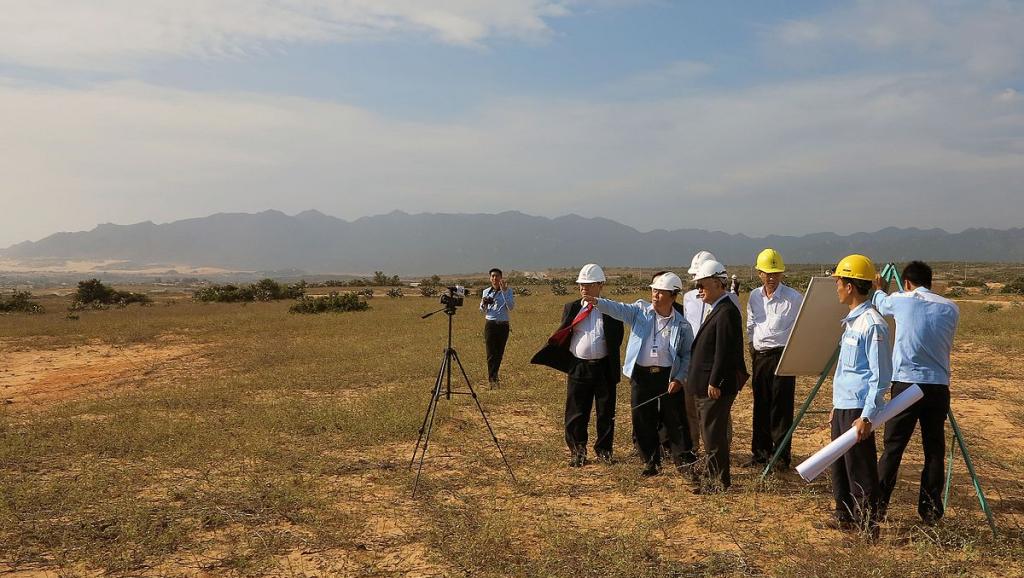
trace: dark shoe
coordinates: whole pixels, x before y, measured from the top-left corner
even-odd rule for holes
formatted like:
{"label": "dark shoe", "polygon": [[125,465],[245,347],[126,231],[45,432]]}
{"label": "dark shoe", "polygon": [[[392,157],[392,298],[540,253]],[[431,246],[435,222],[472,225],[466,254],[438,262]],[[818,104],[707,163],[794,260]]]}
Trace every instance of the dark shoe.
{"label": "dark shoe", "polygon": [[658,475],[659,471],[659,465],[655,462],[651,461],[646,464],[644,468],[641,472],[641,475],[645,477],[649,477]]}
{"label": "dark shoe", "polygon": [[935,512],[928,512],[922,515],[921,514],[922,523],[929,526],[934,526],[938,524],[942,517],[942,514]]}
{"label": "dark shoe", "polygon": [[584,452],[574,452],[571,457],[569,463],[569,467],[577,468],[582,467],[587,464],[586,453]]}
{"label": "dark shoe", "polygon": [[613,462],[612,453],[610,450],[608,451],[601,450],[596,452],[597,460],[599,462],[606,465],[611,465]]}
{"label": "dark shoe", "polygon": [[756,468],[763,469],[767,465],[768,461],[767,460],[751,459],[742,463],[739,467],[748,468]]}

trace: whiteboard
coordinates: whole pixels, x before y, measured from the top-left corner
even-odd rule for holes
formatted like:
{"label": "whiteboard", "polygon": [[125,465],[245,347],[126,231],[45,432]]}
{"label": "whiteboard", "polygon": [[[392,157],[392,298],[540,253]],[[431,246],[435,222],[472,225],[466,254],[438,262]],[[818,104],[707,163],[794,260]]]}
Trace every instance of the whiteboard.
{"label": "whiteboard", "polygon": [[844,328],[841,322],[849,313],[849,307],[838,302],[835,280],[830,277],[813,277],[809,284],[776,371],[777,376],[817,376],[825,371],[832,371],[834,363],[827,368],[825,366],[837,349]]}
{"label": "whiteboard", "polygon": [[[835,279],[831,277],[813,277],[809,284],[792,330],[776,370],[776,376],[818,376],[824,371],[831,372],[835,365],[833,362],[826,370],[825,365],[836,351],[842,334],[845,329],[842,321],[850,312],[849,307],[838,302],[836,291]],[[889,327],[889,351],[892,352],[895,336],[895,320],[890,317],[884,317]]]}

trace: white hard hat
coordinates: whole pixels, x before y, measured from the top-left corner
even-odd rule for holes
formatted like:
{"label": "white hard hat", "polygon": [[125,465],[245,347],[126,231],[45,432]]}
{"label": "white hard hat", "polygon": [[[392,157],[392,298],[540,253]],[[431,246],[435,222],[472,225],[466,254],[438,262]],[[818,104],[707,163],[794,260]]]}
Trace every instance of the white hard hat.
{"label": "white hard hat", "polygon": [[692,275],[696,274],[701,263],[710,260],[717,261],[717,259],[711,252],[704,250],[697,252],[692,259],[690,268],[688,270],[688,274]]}
{"label": "white hard hat", "polygon": [[591,263],[583,266],[580,271],[576,283],[583,284],[605,282],[606,280],[605,274],[600,266],[596,264]]}
{"label": "white hard hat", "polygon": [[682,289],[682,282],[678,275],[672,272],[667,272],[657,277],[656,277],[650,285],[651,288],[660,290],[679,291]]}
{"label": "white hard hat", "polygon": [[737,276],[736,274],[732,274],[731,278],[736,280]]}
{"label": "white hard hat", "polygon": [[728,277],[725,266],[715,260],[707,260],[700,264],[693,278],[693,281],[712,277],[716,277],[724,279]]}

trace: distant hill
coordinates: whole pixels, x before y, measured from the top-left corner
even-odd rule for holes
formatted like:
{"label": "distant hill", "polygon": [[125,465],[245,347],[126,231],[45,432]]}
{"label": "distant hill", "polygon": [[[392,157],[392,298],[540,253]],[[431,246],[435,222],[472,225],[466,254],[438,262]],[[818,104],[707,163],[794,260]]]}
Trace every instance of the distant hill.
{"label": "distant hill", "polygon": [[830,263],[851,252],[861,252],[878,261],[905,260],[1024,262],[1024,227],[1005,230],[971,229],[955,234],[940,229],[888,228],[879,231],[842,236],[830,233],[753,238],[745,235],[692,229],[640,231],[612,220],[569,215],[551,219],[512,211],[495,214],[409,214],[398,211],[348,222],[313,210],[290,216],[273,209],[256,214],[225,213],[157,225],[149,221],[130,225],[103,224],[87,232],[57,233],[35,242],[23,242],[0,251],[0,256],[9,259],[121,260],[151,264],[172,263],[237,270],[274,270],[297,269],[313,273],[366,273],[379,270],[406,275],[479,271],[495,265],[509,269],[532,270],[554,267],[574,267],[591,260],[607,266],[649,266],[686,264],[697,250],[709,249],[727,263],[750,263],[761,248],[775,246],[789,263]]}

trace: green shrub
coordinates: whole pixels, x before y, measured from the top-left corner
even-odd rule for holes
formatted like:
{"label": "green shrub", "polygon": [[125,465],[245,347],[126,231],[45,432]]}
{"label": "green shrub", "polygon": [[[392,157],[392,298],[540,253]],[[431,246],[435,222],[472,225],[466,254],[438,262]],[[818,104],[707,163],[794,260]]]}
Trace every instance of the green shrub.
{"label": "green shrub", "polygon": [[958,287],[952,287],[946,291],[945,296],[949,298],[961,298],[967,295],[967,290],[962,287],[956,286]]}
{"label": "green shrub", "polygon": [[984,313],[994,313],[1000,310],[1001,308],[1000,306],[994,303],[987,303],[983,308]]}
{"label": "green shrub", "polygon": [[1003,293],[1020,294],[1024,294],[1024,277],[1017,277],[1016,279],[1004,285],[1002,291]]}
{"label": "green shrub", "polygon": [[551,290],[553,295],[569,295],[569,290],[565,285],[559,281],[552,282]]}
{"label": "green shrub", "polygon": [[985,286],[985,282],[981,279],[969,278],[960,283],[964,287],[981,287]]}
{"label": "green shrub", "polygon": [[9,297],[0,296],[0,312],[14,312],[37,313],[43,313],[45,308],[31,301],[31,293],[27,291],[16,291]]}
{"label": "green shrub", "polygon": [[103,283],[98,279],[94,278],[86,281],[79,281],[70,310],[79,310],[87,308],[104,309],[113,304],[123,308],[132,303],[138,303],[144,305],[152,304],[152,299],[146,294],[122,291],[118,291]]}
{"label": "green shrub", "polygon": [[332,292],[328,296],[318,297],[302,297],[288,309],[290,313],[313,313],[336,312],[363,311],[369,309],[369,305],[354,293],[340,293]]}
{"label": "green shrub", "polygon": [[393,298],[400,298],[405,296],[401,288],[397,288],[392,288],[387,290],[387,296]]}
{"label": "green shrub", "polygon": [[287,299],[298,299],[305,295],[306,284],[303,280],[293,285],[283,285],[271,279],[263,279],[252,285],[237,286],[232,284],[218,285],[212,285],[196,290],[193,295],[194,300],[204,302],[232,302],[269,301]]}
{"label": "green shrub", "polygon": [[434,297],[438,295],[438,291],[436,287],[431,285],[421,285],[419,288],[420,294],[425,297]]}

